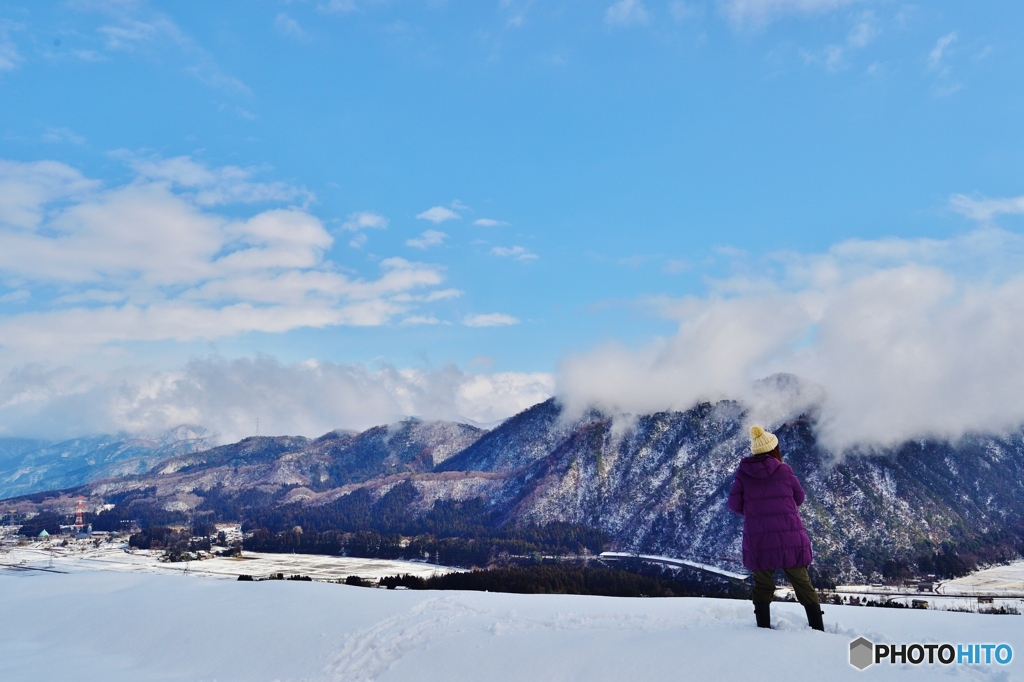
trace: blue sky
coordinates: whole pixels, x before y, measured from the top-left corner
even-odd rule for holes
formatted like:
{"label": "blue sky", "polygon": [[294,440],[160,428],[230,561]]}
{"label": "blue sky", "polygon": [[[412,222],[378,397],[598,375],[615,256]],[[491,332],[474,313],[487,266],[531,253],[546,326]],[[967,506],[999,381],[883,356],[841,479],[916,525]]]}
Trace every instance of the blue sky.
{"label": "blue sky", "polygon": [[[486,416],[497,417],[553,390],[566,357],[584,358],[615,341],[638,353],[688,324],[677,303],[730,300],[777,287],[806,295],[822,285],[796,277],[792,259],[825,257],[849,242],[953,245],[985,229],[1013,241],[1024,209],[1021,7],[1018,3],[905,3],[840,0],[721,0],[716,2],[495,0],[486,2],[355,0],[210,3],[80,0],[0,3],[0,222],[0,364],[8,374],[1,409],[31,403],[44,410],[74,394],[76,381],[105,386],[128,371],[139,386],[194,363],[268,357],[291,369],[312,361],[375,372],[384,366],[428,374],[454,366],[465,384],[502,376],[514,386]],[[943,261],[943,272],[959,282],[1005,278],[987,250],[968,263]],[[94,415],[75,422],[80,429],[156,424]],[[46,376],[44,398],[33,403],[25,368]],[[795,348],[817,333],[818,318],[786,342]],[[309,428],[351,421],[340,407]],[[14,434],[27,413],[18,410],[0,420]],[[903,253],[897,268],[931,258]],[[352,423],[391,416],[387,409]]]}

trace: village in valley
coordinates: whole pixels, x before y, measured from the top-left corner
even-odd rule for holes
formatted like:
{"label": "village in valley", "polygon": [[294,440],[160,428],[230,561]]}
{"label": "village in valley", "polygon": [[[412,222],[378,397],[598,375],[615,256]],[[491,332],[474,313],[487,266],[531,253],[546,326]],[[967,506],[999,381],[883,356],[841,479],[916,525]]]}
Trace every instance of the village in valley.
{"label": "village in valley", "polygon": [[[55,535],[41,529],[33,538],[19,532],[23,526],[13,523],[20,518],[15,509],[8,512],[0,529],[0,571],[39,571],[55,573],[106,571],[174,574],[217,579],[297,579],[341,583],[354,577],[372,585],[389,576],[409,575],[425,578],[468,569],[415,561],[343,556],[254,552],[241,549],[245,539],[240,523],[213,524],[208,537],[191,537],[194,551],[173,553],[163,549],[143,549],[132,546],[132,536],[139,537],[140,529],[136,527],[117,532],[95,531],[85,522],[82,501]],[[836,605],[940,610],[1000,615],[1024,614],[1024,560],[1005,565],[986,567],[965,576],[942,581],[929,574],[917,579],[863,584],[843,584],[819,590],[822,603]],[[675,558],[605,551],[593,559],[612,566],[624,559],[639,559],[647,563],[678,568],[695,568],[740,582],[749,581],[747,575]],[[783,583],[776,591],[777,600],[796,601],[791,587]],[[189,527],[170,528],[177,532],[189,532]],[[556,563],[560,557],[550,556],[547,560]]]}

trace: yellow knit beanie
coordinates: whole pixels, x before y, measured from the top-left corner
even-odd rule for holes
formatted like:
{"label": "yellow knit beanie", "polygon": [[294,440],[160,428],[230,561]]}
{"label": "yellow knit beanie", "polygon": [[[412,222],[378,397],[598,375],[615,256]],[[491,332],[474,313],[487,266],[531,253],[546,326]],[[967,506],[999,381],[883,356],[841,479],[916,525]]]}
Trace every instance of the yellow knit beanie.
{"label": "yellow knit beanie", "polygon": [[778,438],[773,434],[766,431],[759,425],[750,426],[751,448],[751,454],[756,455],[772,452],[778,444]]}

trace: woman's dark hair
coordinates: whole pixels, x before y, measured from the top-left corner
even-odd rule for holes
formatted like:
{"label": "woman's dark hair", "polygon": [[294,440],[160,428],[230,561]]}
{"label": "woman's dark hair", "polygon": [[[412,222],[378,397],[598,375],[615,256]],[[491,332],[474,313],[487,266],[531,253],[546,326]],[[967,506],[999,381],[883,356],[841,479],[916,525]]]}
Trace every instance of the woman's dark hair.
{"label": "woman's dark hair", "polygon": [[765,454],[775,458],[778,462],[782,462],[781,450],[779,444],[777,444],[774,449]]}

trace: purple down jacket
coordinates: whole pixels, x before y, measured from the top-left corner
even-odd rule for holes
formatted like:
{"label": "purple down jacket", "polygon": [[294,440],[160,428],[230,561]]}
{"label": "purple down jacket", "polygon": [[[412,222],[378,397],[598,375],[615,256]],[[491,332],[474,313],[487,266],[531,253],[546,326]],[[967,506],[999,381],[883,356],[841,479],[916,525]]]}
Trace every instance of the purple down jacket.
{"label": "purple down jacket", "polygon": [[812,561],[810,542],[798,511],[805,498],[805,493],[790,466],[765,454],[744,458],[739,465],[728,499],[729,509],[744,516],[742,548],[744,566],[751,570],[790,568],[809,566]]}

